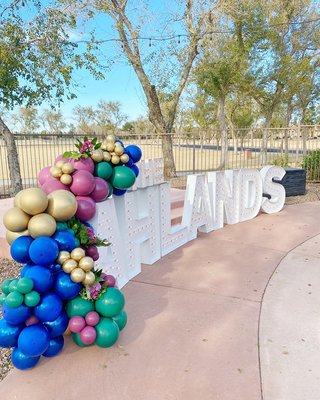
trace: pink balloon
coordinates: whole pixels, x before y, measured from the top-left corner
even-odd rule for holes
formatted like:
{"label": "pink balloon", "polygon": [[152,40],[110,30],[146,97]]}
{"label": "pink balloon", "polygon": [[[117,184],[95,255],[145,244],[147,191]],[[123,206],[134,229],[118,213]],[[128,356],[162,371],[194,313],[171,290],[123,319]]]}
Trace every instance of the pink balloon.
{"label": "pink balloon", "polygon": [[42,169],[41,170],[38,175],[38,180],[40,184],[41,185],[42,185],[48,180],[53,177],[50,175],[50,171],[51,167],[49,166]]}
{"label": "pink balloon", "polygon": [[100,257],[98,252],[92,256],[93,261],[97,261],[99,258]]}
{"label": "pink balloon", "polygon": [[89,171],[85,170],[78,170],[73,173],[72,178],[72,182],[70,186],[70,190],[77,196],[85,196],[90,194],[95,188],[95,181],[94,177]]}
{"label": "pink balloon", "polygon": [[74,159],[70,158],[64,158],[63,155],[59,155],[55,160],[54,164],[58,163],[57,162],[62,160],[63,161],[66,163],[66,162],[70,162],[73,163]]}
{"label": "pink balloon", "polygon": [[100,315],[95,311],[91,311],[86,315],[85,320],[88,326],[94,326],[98,324],[100,320]]}
{"label": "pink balloon", "polygon": [[83,330],[86,325],[85,319],[83,317],[79,316],[73,316],[69,321],[69,328],[71,332],[75,332],[78,333]]}
{"label": "pink balloon", "polygon": [[32,316],[28,318],[25,322],[25,325],[28,326],[33,325],[39,323],[39,319],[36,316],[32,315]]}
{"label": "pink balloon", "polygon": [[103,179],[99,177],[95,177],[94,179],[95,181],[95,188],[90,195],[96,202],[100,202],[105,200],[108,196],[110,191],[108,183]]}
{"label": "pink balloon", "polygon": [[96,337],[96,331],[94,327],[90,326],[86,326],[80,333],[80,338],[83,343],[88,345],[92,344],[95,341]]}
{"label": "pink balloon", "polygon": [[47,195],[54,191],[59,190],[65,190],[70,191],[69,186],[65,185],[64,184],[60,182],[60,180],[53,178],[51,178],[44,183],[41,188]]}
{"label": "pink balloon", "polygon": [[78,160],[76,160],[72,159],[71,163],[73,164],[75,169],[78,170],[84,170],[88,171],[93,174],[94,170],[94,161],[89,157],[87,158],[81,158]]}
{"label": "pink balloon", "polygon": [[75,213],[76,217],[85,222],[88,221],[94,217],[96,212],[96,204],[94,200],[90,197],[86,196],[78,196],[76,197],[78,205],[78,206],[76,214]]}
{"label": "pink balloon", "polygon": [[97,246],[93,245],[89,245],[91,246],[87,246],[89,247],[85,249],[86,255],[87,256],[92,257],[98,253],[98,249]]}
{"label": "pink balloon", "polygon": [[107,275],[103,278],[106,283],[108,287],[114,287],[116,283],[116,278],[115,280],[114,276],[110,275]]}

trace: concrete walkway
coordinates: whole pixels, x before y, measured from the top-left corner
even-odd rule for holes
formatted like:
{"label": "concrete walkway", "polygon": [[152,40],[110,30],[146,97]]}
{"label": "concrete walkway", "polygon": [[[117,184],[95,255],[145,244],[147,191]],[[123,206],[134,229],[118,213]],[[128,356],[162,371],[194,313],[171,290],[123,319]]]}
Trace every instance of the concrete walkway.
{"label": "concrete walkway", "polygon": [[163,258],[152,266],[144,266],[143,271],[123,289],[127,301],[128,323],[116,346],[107,350],[96,347],[82,349],[73,344],[68,337],[64,351],[56,358],[42,360],[35,369],[28,371],[13,370],[0,385],[0,400],[42,400],[46,399],[73,400],[97,399],[120,400],[279,400],[311,400],[320,398],[319,375],[318,371],[320,334],[319,312],[320,308],[320,265],[319,261],[320,239],[308,240],[320,234],[320,202],[285,207],[279,214],[261,215],[251,221],[231,226],[209,234],[200,234],[197,239]]}

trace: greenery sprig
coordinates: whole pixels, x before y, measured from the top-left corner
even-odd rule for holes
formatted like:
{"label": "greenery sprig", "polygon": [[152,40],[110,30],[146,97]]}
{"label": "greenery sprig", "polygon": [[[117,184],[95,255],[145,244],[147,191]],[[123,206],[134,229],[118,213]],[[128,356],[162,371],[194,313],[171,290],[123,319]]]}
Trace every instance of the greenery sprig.
{"label": "greenery sprig", "polygon": [[75,147],[79,149],[79,151],[68,151],[64,152],[63,157],[66,158],[72,158],[78,160],[81,158],[86,158],[90,157],[93,153],[93,151],[98,149],[102,146],[101,145],[96,136],[94,139],[90,140],[85,135],[83,142],[78,139],[77,140],[77,144],[76,142]]}

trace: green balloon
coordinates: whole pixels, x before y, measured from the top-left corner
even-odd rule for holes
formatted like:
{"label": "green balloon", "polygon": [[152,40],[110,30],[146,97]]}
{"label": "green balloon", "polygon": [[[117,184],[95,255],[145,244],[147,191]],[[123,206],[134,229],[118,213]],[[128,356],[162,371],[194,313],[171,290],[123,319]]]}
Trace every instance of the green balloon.
{"label": "green balloon", "polygon": [[10,293],[9,286],[12,281],[12,279],[8,279],[4,281],[1,286],[2,291],[4,294],[8,294]]}
{"label": "green balloon", "polygon": [[28,277],[24,277],[20,279],[19,280],[17,284],[17,289],[20,293],[25,294],[26,294],[32,291],[34,284],[32,279]]}
{"label": "green balloon", "polygon": [[107,289],[106,293],[103,293],[100,297],[95,303],[95,307],[97,312],[103,316],[112,318],[119,314],[123,308],[125,303],[125,299],[123,295],[120,290],[112,287]]}
{"label": "green balloon", "polygon": [[136,179],[135,173],[129,167],[123,166],[117,166],[113,168],[113,173],[110,179],[111,184],[116,188],[124,190],[130,188],[134,183]]}
{"label": "green balloon", "polygon": [[11,308],[16,308],[22,305],[22,304],[24,300],[24,296],[20,293],[17,291],[11,291],[6,297],[5,301],[7,306]]}
{"label": "green balloon", "polygon": [[95,166],[94,175],[96,176],[104,179],[107,180],[112,176],[113,169],[110,163],[109,163],[105,161],[101,161],[103,162],[96,163]]}
{"label": "green balloon", "polygon": [[114,317],[112,318],[116,324],[117,324],[120,331],[123,330],[127,323],[127,315],[125,311],[123,309],[121,312]]}
{"label": "green balloon", "polygon": [[69,318],[71,318],[75,316],[80,316],[85,317],[88,312],[93,311],[94,311],[94,302],[90,301],[84,299],[79,296],[78,296],[73,299],[69,301],[68,301],[66,309],[67,314]]}
{"label": "green balloon", "polygon": [[5,301],[6,297],[6,294],[4,293],[3,292],[0,296],[0,305],[3,305]]}
{"label": "green balloon", "polygon": [[35,307],[40,301],[40,294],[36,291],[32,291],[26,294],[25,294],[24,298],[24,302],[26,306],[31,307]]}
{"label": "green balloon", "polygon": [[68,226],[66,222],[57,222],[56,225],[56,230],[58,231],[63,230],[67,230],[68,228]]}
{"label": "green balloon", "polygon": [[72,338],[73,340],[78,346],[83,347],[88,347],[93,345],[94,344],[87,345],[89,344],[86,344],[81,341],[79,333],[72,333]]}
{"label": "green balloon", "polygon": [[95,327],[97,334],[95,342],[96,345],[104,348],[112,346],[117,340],[119,336],[119,329],[117,324],[111,319],[102,317],[99,322]]}
{"label": "green balloon", "polygon": [[18,279],[12,279],[9,285],[9,290],[10,292],[17,291],[17,289]]}
{"label": "green balloon", "polygon": [[109,187],[109,193],[107,197],[107,198],[111,196],[113,193],[113,187],[110,182],[107,182]]}

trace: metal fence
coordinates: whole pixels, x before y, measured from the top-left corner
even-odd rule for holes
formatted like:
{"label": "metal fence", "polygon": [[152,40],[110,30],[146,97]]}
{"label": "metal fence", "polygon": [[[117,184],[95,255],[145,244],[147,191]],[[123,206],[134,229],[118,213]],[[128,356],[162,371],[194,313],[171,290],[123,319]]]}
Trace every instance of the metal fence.
{"label": "metal fence", "polygon": [[[260,168],[264,165],[273,164],[292,167],[308,167],[308,180],[315,181],[320,181],[320,126],[293,126],[286,128],[274,128],[264,132],[262,128],[246,129],[234,129],[228,131],[227,145],[223,148],[222,143],[221,132],[217,130],[196,131],[189,133],[172,133],[173,153],[178,177],[172,180],[172,186],[184,187],[187,174],[223,169]],[[15,135],[16,143],[19,157],[22,181],[24,187],[32,187],[37,185],[37,174],[44,167],[53,164],[57,156],[67,150],[75,149],[74,144],[77,138],[83,139],[83,136],[49,135],[29,134],[31,135]],[[143,159],[162,157],[161,134],[128,134],[117,135],[127,144],[137,144],[143,150]],[[10,187],[10,179],[6,145],[0,134],[0,197],[9,197]],[[102,140],[104,136],[97,136]],[[221,163],[224,156],[225,160]]]}

